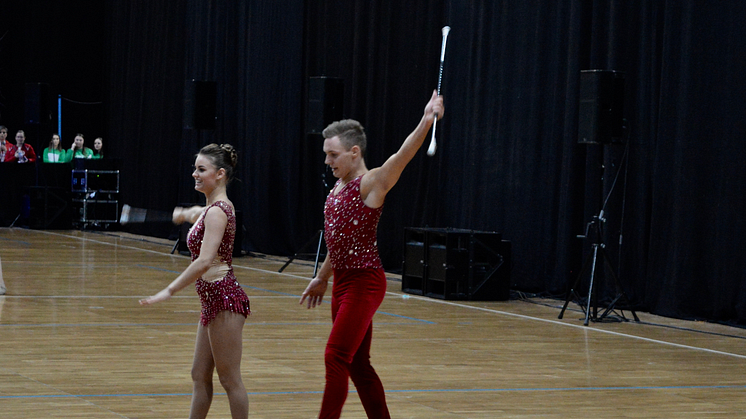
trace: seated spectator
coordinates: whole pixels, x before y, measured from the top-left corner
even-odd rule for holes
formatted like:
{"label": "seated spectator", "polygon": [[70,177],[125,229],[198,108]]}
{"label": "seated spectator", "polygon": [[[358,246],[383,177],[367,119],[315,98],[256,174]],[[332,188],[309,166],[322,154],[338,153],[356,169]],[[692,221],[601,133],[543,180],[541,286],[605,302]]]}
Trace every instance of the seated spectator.
{"label": "seated spectator", "polygon": [[23,163],[30,162],[32,163],[36,161],[36,154],[31,145],[25,143],[25,133],[23,130],[19,130],[16,135],[16,144],[8,146],[5,156],[5,162],[12,162]]}
{"label": "seated spectator", "polygon": [[102,159],[103,157],[103,145],[102,141],[103,141],[102,137],[99,137],[94,140],[93,154],[91,158],[94,159]]}
{"label": "seated spectator", "polygon": [[0,125],[0,162],[4,162],[6,153],[8,148],[11,144],[7,142],[7,130],[6,126]]}
{"label": "seated spectator", "polygon": [[58,134],[54,133],[51,139],[48,147],[44,149],[42,156],[45,163],[62,163],[67,162],[67,151],[62,148],[60,138]]}
{"label": "seated spectator", "polygon": [[93,153],[91,149],[85,147],[83,134],[77,133],[75,138],[70,150],[68,150],[67,155],[68,156],[67,160],[69,161],[75,158],[83,158],[88,159],[92,158]]}

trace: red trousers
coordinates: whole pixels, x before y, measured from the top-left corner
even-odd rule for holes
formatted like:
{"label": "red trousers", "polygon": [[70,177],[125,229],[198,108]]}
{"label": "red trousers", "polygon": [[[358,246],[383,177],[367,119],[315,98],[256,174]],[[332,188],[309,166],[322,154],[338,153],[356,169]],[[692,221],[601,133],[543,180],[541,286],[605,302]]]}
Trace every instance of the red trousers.
{"label": "red trousers", "polygon": [[334,270],[334,277],[332,297],[332,315],[333,325],[325,351],[326,383],[319,419],[339,418],[348,393],[349,377],[353,382],[369,419],[390,419],[381,381],[370,363],[370,351],[372,335],[372,318],[383,300],[386,290],[386,279],[383,269],[351,269],[347,270]]}

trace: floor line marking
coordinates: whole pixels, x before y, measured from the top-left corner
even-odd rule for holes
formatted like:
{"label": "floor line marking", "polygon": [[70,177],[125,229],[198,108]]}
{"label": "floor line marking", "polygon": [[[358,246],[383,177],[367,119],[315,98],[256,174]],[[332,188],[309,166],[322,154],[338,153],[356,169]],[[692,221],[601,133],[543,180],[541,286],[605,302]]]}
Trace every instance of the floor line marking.
{"label": "floor line marking", "polygon": [[[746,389],[746,385],[683,385],[679,386],[635,386],[587,387],[568,387],[520,388],[486,388],[464,389],[419,389],[385,390],[385,393],[394,394],[419,393],[458,393],[491,392],[497,393],[504,392],[555,392],[578,391],[618,391],[623,390],[627,391],[646,390],[686,390],[721,389]],[[0,399],[29,399],[52,398],[93,398],[116,397],[156,397],[191,396],[191,393],[147,393],[117,394],[87,394],[75,395],[70,393],[55,395],[28,395],[0,396]],[[323,394],[323,391],[248,391],[247,394],[252,396],[273,395],[310,395]],[[216,392],[215,395],[227,395],[223,392]],[[357,392],[354,390],[349,390],[350,394]]]}
{"label": "floor line marking", "polygon": [[[746,355],[739,354],[680,344],[618,332],[578,325],[564,322],[497,310],[463,304],[450,301],[435,299],[412,295],[407,297],[427,302],[447,305],[474,310],[529,320],[536,321],[584,330],[590,332],[603,333],[615,336],[635,339],[648,342],[690,350],[698,351],[744,359],[746,359]],[[115,246],[119,246],[130,249],[144,251],[173,257],[174,255],[167,253],[118,244],[95,240],[85,237],[79,237],[73,236],[41,230],[33,230],[36,232],[46,234],[53,235]],[[234,265],[234,267],[285,276],[310,281],[308,277],[278,272],[270,271],[263,269],[249,267],[238,265]],[[387,294],[401,296],[405,294],[391,292],[387,291]]]}
{"label": "floor line marking", "polygon": [[[412,298],[425,301],[432,303],[436,303],[486,312],[528,320],[537,321],[574,328],[582,330],[608,334],[621,337],[626,337],[659,344],[672,346],[680,348],[706,352],[716,354],[729,356],[746,359],[746,355],[744,355],[681,344],[624,333],[595,328],[568,323],[557,320],[546,319],[520,314],[507,312],[499,310],[468,305],[451,301],[442,300],[416,296],[408,296]],[[391,293],[391,294],[404,296],[404,294]]]}

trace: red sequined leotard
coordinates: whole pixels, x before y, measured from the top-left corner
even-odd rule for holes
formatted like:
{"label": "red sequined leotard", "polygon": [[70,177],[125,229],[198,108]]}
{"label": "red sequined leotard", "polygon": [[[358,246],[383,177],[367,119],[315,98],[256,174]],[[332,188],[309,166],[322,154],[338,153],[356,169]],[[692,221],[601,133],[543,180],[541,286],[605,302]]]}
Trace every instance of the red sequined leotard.
{"label": "red sequined leotard", "polygon": [[347,183],[335,196],[333,192],[341,182],[341,179],[337,181],[334,188],[327,197],[324,210],[325,218],[325,239],[329,253],[331,264],[334,269],[383,268],[377,246],[376,230],[383,208],[370,208],[363,202],[360,191],[362,175]]}
{"label": "red sequined leotard", "polygon": [[219,280],[208,282],[201,278],[197,280],[195,285],[201,301],[202,309],[200,323],[206,327],[216,316],[219,311],[227,310],[239,313],[247,316],[250,312],[249,299],[237,281],[232,268],[232,256],[236,226],[236,219],[232,207],[224,201],[217,201],[205,209],[200,217],[188,233],[187,244],[192,256],[192,261],[198,258],[205,232],[204,217],[208,210],[215,206],[223,210],[229,219],[213,265],[220,264],[227,265],[227,273]]}

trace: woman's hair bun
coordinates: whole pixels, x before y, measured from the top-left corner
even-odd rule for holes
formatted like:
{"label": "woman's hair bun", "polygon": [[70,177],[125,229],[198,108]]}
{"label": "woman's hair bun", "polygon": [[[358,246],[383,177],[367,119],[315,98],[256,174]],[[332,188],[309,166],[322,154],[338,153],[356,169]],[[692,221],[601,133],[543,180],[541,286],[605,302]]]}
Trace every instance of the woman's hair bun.
{"label": "woman's hair bun", "polygon": [[235,168],[238,162],[238,160],[237,153],[235,149],[231,144],[225,143],[224,144],[220,144],[220,148],[226,152],[227,152],[230,158],[229,160],[231,165],[231,166]]}

